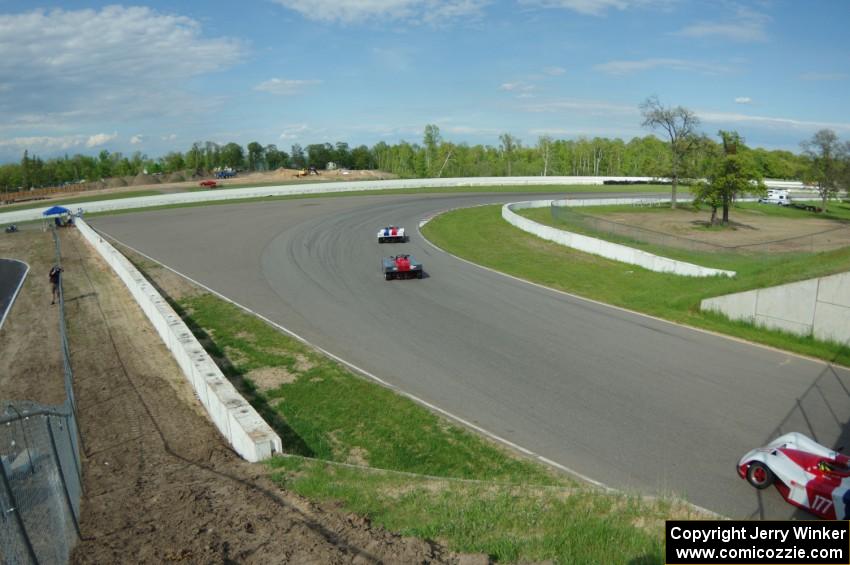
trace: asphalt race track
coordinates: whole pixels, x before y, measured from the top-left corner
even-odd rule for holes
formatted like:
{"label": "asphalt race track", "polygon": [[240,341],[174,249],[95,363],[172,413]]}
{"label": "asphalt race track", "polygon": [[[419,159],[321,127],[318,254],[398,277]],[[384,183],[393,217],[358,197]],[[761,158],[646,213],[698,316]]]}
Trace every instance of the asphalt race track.
{"label": "asphalt race track", "polygon": [[[759,493],[736,475],[736,460],[747,451],[786,431],[803,431],[826,445],[837,446],[850,439],[844,425],[850,420],[850,371],[803,358],[659,321],[527,284],[456,259],[428,244],[417,231],[419,221],[449,208],[558,196],[525,194],[387,195],[290,200],[136,213],[92,219],[91,225],[295,332],[328,351],[414,395],[507,440],[612,487],[647,494],[678,494],[695,504],[730,517],[780,519],[801,516],[772,489]],[[409,252],[426,267],[424,280],[384,281],[379,269],[381,256]],[[389,223],[407,227],[410,243],[378,245],[376,229]]]}

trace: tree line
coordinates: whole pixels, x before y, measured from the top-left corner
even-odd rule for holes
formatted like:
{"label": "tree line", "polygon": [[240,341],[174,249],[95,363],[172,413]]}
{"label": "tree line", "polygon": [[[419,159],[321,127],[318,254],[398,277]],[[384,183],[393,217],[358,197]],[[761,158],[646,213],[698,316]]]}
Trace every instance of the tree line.
{"label": "tree line", "polygon": [[[370,148],[363,144],[354,148],[343,142],[291,146],[289,152],[275,146],[251,142],[244,147],[236,143],[195,142],[186,152],[173,151],[155,159],[139,152],[129,155],[103,150],[97,156],[77,155],[46,159],[25,152],[20,162],[0,165],[0,186],[6,192],[36,187],[148,174],[187,173],[205,175],[218,168],[228,167],[241,171],[266,171],[281,168],[326,168],[331,162],[338,168],[382,170],[406,178],[497,176],[636,176],[686,178],[705,178],[723,151],[723,144],[697,131],[695,117],[679,135],[663,119],[681,120],[683,116],[693,118],[693,113],[681,107],[667,108],[651,97],[643,106],[645,127],[667,135],[663,140],[651,134],[629,140],[595,137],[570,140],[541,136],[529,145],[509,133],[500,134],[498,146],[446,142],[436,125],[426,125],[421,142],[377,143]],[[747,147],[738,135],[736,158],[742,159],[762,178],[795,179],[806,180],[812,176],[813,166],[818,160],[809,140],[802,153]],[[832,135],[830,166],[845,185],[850,144],[840,142],[834,133],[824,130]]]}

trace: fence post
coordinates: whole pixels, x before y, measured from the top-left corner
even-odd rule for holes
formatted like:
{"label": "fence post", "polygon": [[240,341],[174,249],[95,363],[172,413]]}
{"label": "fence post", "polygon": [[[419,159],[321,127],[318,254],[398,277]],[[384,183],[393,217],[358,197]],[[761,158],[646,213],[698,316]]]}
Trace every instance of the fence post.
{"label": "fence post", "polygon": [[48,435],[50,439],[52,452],[58,468],[59,474],[66,500],[78,538],[81,538],[81,535],[77,516],[69,493],[65,476],[65,471],[62,465],[61,459],[59,456],[52,428],[51,417],[46,415]]}
{"label": "fence post", "polygon": [[0,479],[2,479],[3,486],[8,494],[9,500],[12,506],[9,510],[4,510],[4,513],[14,513],[16,521],[18,525],[18,529],[24,542],[31,563],[38,564],[38,560],[35,554],[34,549],[30,540],[22,519],[17,501],[14,494],[5,471],[5,465],[0,461]]}

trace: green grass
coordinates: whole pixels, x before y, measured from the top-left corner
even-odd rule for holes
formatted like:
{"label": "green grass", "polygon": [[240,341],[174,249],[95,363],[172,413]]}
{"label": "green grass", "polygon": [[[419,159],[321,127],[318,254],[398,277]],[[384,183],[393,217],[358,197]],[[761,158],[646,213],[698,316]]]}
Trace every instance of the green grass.
{"label": "green grass", "polygon": [[108,200],[114,200],[146,196],[161,195],[161,191],[151,190],[136,191],[117,193],[111,193],[98,195],[82,196],[66,198],[43,200],[36,203],[14,204],[0,207],[0,212],[22,210],[40,208],[47,208],[58,205],[75,204],[97,201]]}
{"label": "green grass", "polygon": [[[692,278],[659,273],[585,253],[539,239],[510,225],[501,218],[499,205],[453,211],[439,216],[424,226],[423,234],[436,245],[458,256],[503,272],[561,290],[677,322],[836,362],[843,365],[850,365],[850,348],[833,343],[821,343],[809,337],[800,337],[730,321],[715,314],[700,312],[699,306],[701,299],[850,270],[850,247],[819,253],[791,253],[764,255],[755,257],[731,253],[700,253],[642,245],[643,249],[705,266],[738,271],[737,277]],[[548,208],[524,211],[530,218],[552,222]],[[468,225],[475,225],[477,229],[469,230]]]}
{"label": "green grass", "polygon": [[548,560],[566,564],[631,563],[663,563],[663,521],[676,513],[669,504],[662,501],[650,503],[634,497],[605,495],[586,489],[570,489],[554,487],[510,486],[424,479],[388,473],[370,472],[298,459],[278,459],[272,463],[278,470],[273,477],[282,485],[310,498],[322,500],[345,500],[347,508],[401,534],[439,541],[456,551],[468,553],[483,553],[500,562],[536,562]]}
{"label": "green grass", "polygon": [[[356,377],[337,363],[313,352],[303,345],[260,320],[211,295],[203,295],[183,300],[179,305],[214,344],[213,356],[229,359],[228,376],[244,378],[257,400],[274,410],[299,441],[284,445],[294,453],[337,462],[359,462],[384,469],[439,476],[547,484],[555,484],[560,480],[544,469],[526,461],[506,456],[502,450],[457,426],[452,426],[412,401],[372,382]],[[251,382],[253,370],[275,368],[291,382],[262,392]]]}
{"label": "green grass", "polygon": [[[664,519],[692,517],[690,511],[681,503],[605,493],[579,484],[543,466],[521,458],[445,420],[403,396],[356,375],[253,316],[207,293],[171,302],[226,373],[281,435],[287,455],[269,461],[273,479],[281,486],[315,500],[332,501],[392,531],[437,541],[458,552],[484,553],[501,562],[551,561],[561,563],[663,563]],[[277,386],[261,390],[251,378],[271,370],[285,377]],[[143,271],[152,267],[143,260],[138,265]]]}

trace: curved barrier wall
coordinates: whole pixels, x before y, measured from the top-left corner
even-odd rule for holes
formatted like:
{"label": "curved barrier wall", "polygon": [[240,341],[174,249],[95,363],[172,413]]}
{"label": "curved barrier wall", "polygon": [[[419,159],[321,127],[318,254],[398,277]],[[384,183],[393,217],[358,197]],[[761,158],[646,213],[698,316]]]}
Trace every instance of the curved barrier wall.
{"label": "curved barrier wall", "polygon": [[725,276],[734,276],[736,272],[704,267],[663,257],[622,245],[543,225],[516,214],[513,210],[545,207],[549,207],[553,204],[587,206],[606,204],[627,204],[647,201],[647,199],[596,199],[584,201],[576,200],[552,200],[530,201],[505,204],[502,208],[502,218],[522,230],[547,240],[582,251],[625,263],[637,265],[653,271],[694,277]]}
{"label": "curved barrier wall", "polygon": [[214,424],[238,454],[245,459],[252,462],[260,461],[282,451],[282,443],[280,438],[238,392],[226,378],[183,321],[156,290],[128,260],[81,219],[75,223],[80,232],[101,255],[126,285],[157,331],[191,384]]}
{"label": "curved barrier wall", "polygon": [[706,299],[701,302],[700,309],[721,313],[733,320],[742,320],[758,326],[786,331],[798,335],[813,335],[815,339],[850,344],[850,272],[829,276]]}
{"label": "curved barrier wall", "polygon": [[[536,176],[532,177],[482,177],[386,180],[378,181],[340,181],[248,188],[220,189],[215,190],[89,202],[79,205],[87,212],[97,212],[177,204],[252,198],[335,192],[348,192],[421,188],[451,188],[495,186],[532,186],[577,185],[600,186],[607,182],[636,183],[651,183],[665,180],[648,177],[573,177],[559,176],[549,177]],[[42,218],[41,208],[0,213],[0,223],[24,222]],[[803,184],[787,181],[765,181],[768,186],[773,182],[781,183],[783,187],[790,183],[802,188]],[[69,209],[76,209],[78,205],[68,204]]]}

